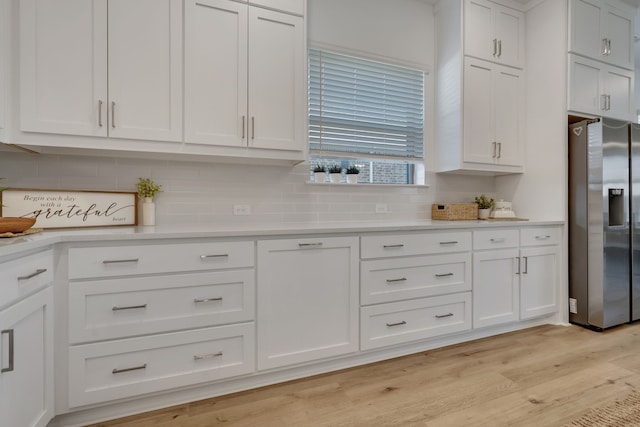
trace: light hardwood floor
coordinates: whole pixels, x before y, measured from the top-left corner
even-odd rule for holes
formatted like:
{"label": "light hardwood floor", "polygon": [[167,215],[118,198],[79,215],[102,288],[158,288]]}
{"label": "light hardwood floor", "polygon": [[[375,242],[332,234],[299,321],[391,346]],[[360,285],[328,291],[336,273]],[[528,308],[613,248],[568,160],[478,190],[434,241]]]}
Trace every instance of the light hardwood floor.
{"label": "light hardwood floor", "polygon": [[560,426],[577,418],[593,407],[603,406],[625,397],[634,389],[640,390],[640,324],[621,326],[599,333],[576,326],[543,326],[416,354],[391,360],[188,404],[99,424],[100,427],[207,427],[211,426],[256,427],[293,427],[454,426],[525,426],[545,427]]}

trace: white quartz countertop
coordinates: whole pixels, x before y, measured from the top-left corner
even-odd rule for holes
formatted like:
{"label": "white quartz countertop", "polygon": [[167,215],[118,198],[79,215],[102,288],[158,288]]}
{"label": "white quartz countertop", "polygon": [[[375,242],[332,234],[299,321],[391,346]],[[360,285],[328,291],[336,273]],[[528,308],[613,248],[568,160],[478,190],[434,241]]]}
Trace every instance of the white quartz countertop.
{"label": "white quartz countertop", "polygon": [[113,227],[78,229],[48,230],[34,234],[9,238],[0,238],[0,257],[11,255],[19,252],[32,250],[63,242],[118,241],[135,241],[157,239],[255,237],[310,235],[321,234],[366,233],[379,232],[400,232],[430,230],[461,229],[483,229],[487,228],[556,225],[563,225],[565,221],[442,221],[422,220],[418,221],[343,223],[303,224],[284,225],[226,225],[222,226],[210,225]]}

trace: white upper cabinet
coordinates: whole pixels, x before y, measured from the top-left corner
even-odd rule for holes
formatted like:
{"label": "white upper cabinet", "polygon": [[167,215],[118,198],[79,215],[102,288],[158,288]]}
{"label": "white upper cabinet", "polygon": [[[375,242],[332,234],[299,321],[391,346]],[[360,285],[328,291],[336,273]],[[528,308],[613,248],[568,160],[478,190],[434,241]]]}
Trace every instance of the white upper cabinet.
{"label": "white upper cabinet", "polygon": [[122,138],[177,141],[182,139],[182,66],[182,3],[178,0],[64,0],[53,2],[38,0],[20,1],[20,128],[25,131],[91,136],[108,136]]}
{"label": "white upper cabinet", "polygon": [[294,14],[303,16],[304,12],[304,0],[250,0],[249,4],[260,6],[280,11]]}
{"label": "white upper cabinet", "polygon": [[301,17],[223,0],[190,1],[186,5],[186,35],[185,68],[186,72],[185,135],[186,142],[209,145],[284,150],[303,152],[305,147],[306,117],[306,63],[304,21]]}
{"label": "white upper cabinet", "polygon": [[464,0],[464,54],[482,59],[520,68],[524,67],[524,14],[520,11],[502,6],[487,0]]}
{"label": "white upper cabinet", "polygon": [[570,13],[569,18],[570,22],[569,51],[630,70],[634,68],[633,36],[634,32],[634,14],[629,10],[625,10],[624,6],[618,7],[612,3],[601,0],[570,0]]}

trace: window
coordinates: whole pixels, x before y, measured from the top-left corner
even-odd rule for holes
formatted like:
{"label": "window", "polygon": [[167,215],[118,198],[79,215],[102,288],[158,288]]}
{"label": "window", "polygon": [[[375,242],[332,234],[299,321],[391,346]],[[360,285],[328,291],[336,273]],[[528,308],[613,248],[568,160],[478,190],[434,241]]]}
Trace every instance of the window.
{"label": "window", "polygon": [[366,182],[389,183],[414,183],[416,164],[422,165],[424,149],[424,71],[393,65],[319,50],[309,49],[309,145],[312,164],[321,163],[365,166],[368,170]]}

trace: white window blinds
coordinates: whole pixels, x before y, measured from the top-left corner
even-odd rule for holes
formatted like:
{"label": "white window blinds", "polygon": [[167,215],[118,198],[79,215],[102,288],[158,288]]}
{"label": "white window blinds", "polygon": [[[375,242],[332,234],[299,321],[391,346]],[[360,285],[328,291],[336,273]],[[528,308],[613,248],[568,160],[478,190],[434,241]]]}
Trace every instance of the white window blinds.
{"label": "white window blinds", "polygon": [[311,152],[316,154],[347,153],[368,156],[413,159],[423,158],[424,112],[424,75],[423,71],[332,53],[309,49],[309,140]]}

